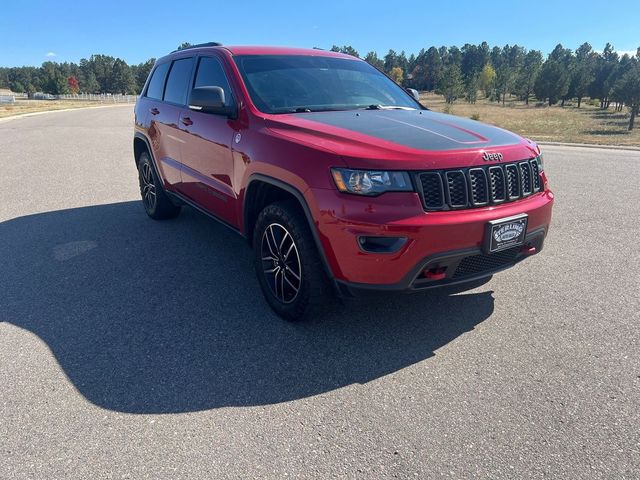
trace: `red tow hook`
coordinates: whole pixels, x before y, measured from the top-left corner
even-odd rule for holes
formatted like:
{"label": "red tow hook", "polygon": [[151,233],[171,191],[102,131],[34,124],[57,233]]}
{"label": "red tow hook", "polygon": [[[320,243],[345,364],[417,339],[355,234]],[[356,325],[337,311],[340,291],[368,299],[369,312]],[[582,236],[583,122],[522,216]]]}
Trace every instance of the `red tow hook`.
{"label": "red tow hook", "polygon": [[425,278],[429,279],[430,280],[441,280],[445,278],[446,278],[446,267],[440,267],[438,268],[434,268],[427,270],[426,269],[423,273]]}
{"label": "red tow hook", "polygon": [[537,251],[535,247],[526,245],[522,247],[520,251],[523,255],[532,255],[536,253]]}

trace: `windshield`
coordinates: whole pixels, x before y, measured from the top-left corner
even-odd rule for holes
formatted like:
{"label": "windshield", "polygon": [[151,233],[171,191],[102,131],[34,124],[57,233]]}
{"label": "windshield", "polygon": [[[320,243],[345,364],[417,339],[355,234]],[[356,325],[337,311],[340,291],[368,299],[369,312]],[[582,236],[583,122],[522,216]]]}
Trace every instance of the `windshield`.
{"label": "windshield", "polygon": [[372,66],[363,61],[322,56],[272,55],[241,55],[234,58],[246,85],[253,102],[259,110],[265,113],[285,113],[330,110],[346,110],[364,108],[407,108],[416,109],[421,107],[404,90]]}

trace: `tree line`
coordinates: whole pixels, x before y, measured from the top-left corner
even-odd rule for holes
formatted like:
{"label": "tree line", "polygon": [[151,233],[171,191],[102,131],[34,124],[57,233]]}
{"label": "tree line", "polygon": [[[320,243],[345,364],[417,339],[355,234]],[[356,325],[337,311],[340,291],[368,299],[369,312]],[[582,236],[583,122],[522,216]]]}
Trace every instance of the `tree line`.
{"label": "tree line", "polygon": [[[363,59],[388,75],[401,85],[423,91],[434,91],[443,95],[448,104],[461,99],[475,104],[479,93],[490,100],[505,103],[507,96],[514,96],[528,104],[531,98],[553,105],[559,103],[563,107],[567,101],[575,99],[579,109],[585,97],[598,100],[600,108],[622,110],[625,105],[631,110],[629,129],[632,129],[640,108],[640,47],[635,55],[619,55],[609,43],[602,52],[595,51],[589,43],[582,44],[574,51],[558,44],[546,59],[539,50],[528,50],[519,45],[489,46],[485,41],[477,45],[469,44],[462,46],[424,48],[416,54],[408,55],[391,50],[381,58],[373,51],[368,52]],[[136,94],[140,92],[156,59],[129,66],[124,60],[106,55],[93,55],[88,59],[81,59],[78,64],[71,62],[45,62],[39,67],[24,67],[0,68],[0,87],[10,88],[13,92],[32,94],[36,92],[55,94],[76,93],[109,93]],[[351,46],[334,46],[330,49],[360,58],[359,53]],[[184,43],[177,48],[189,47],[190,43]]]}
{"label": "tree line", "polygon": [[67,62],[60,63],[49,61],[45,62],[39,67],[28,66],[7,68],[0,66],[0,87],[8,88],[17,93],[26,93],[30,96],[37,92],[41,92],[56,95],[73,93],[93,93],[136,94],[141,91],[148,75],[155,62],[153,58],[145,62],[135,65],[129,65],[122,59],[106,55],[93,55],[88,59],[82,58],[79,63]]}
{"label": "tree line", "polygon": [[[573,51],[558,44],[545,59],[540,51],[527,49],[518,45],[495,46],[491,48],[485,41],[478,45],[466,44],[462,47],[431,47],[411,56],[391,50],[381,58],[373,51],[368,52],[363,59],[388,75],[401,85],[423,91],[433,91],[443,95],[447,103],[452,103],[461,98],[475,104],[479,91],[487,98],[504,104],[507,96],[512,95],[528,104],[532,97],[551,106],[558,103],[563,107],[567,101],[575,99],[579,109],[585,97],[598,100],[600,108],[608,109],[612,103],[619,112],[625,105],[631,110],[629,130],[633,129],[634,121],[640,110],[640,47],[634,55],[619,55],[608,42],[602,52],[596,52],[589,43],[584,43]],[[351,46],[334,46],[330,50],[359,57],[359,53]]]}

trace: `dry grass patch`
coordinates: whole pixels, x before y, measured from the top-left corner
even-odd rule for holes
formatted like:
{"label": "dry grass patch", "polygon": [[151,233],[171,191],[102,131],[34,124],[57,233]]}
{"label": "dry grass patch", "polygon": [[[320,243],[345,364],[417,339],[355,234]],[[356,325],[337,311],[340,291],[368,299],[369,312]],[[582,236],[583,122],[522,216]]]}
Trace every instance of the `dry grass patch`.
{"label": "dry grass patch", "polygon": [[47,111],[51,111],[74,108],[79,108],[95,106],[110,105],[109,103],[105,103],[93,101],[59,100],[16,100],[15,104],[0,104],[0,118],[17,115]]}
{"label": "dry grass patch", "polygon": [[474,119],[501,127],[540,142],[549,141],[611,145],[640,146],[640,126],[631,132],[627,130],[629,119],[628,111],[614,112],[612,108],[604,111],[583,101],[580,110],[573,105],[564,106],[537,106],[533,102],[528,106],[521,102],[509,99],[505,105],[480,99],[475,105],[460,100],[448,107],[442,96],[431,94],[421,94],[421,100],[424,105],[438,112],[446,112],[460,116]]}

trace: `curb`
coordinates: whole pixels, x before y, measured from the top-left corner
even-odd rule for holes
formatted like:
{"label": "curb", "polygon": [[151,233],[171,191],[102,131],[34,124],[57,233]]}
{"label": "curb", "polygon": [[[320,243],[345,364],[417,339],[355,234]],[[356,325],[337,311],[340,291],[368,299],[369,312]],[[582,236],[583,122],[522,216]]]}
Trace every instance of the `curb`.
{"label": "curb", "polygon": [[580,147],[585,148],[604,149],[623,150],[636,151],[640,151],[640,147],[621,145],[612,145],[590,144],[573,143],[561,142],[535,142],[539,144],[539,145],[548,146]]}
{"label": "curb", "polygon": [[0,118],[0,123],[16,119],[29,117],[52,113],[73,111],[89,109],[109,108],[126,106],[131,105],[132,109],[134,104],[120,103],[121,104],[105,105],[87,106],[83,107],[71,108],[48,110],[33,112],[26,113],[5,117]]}

